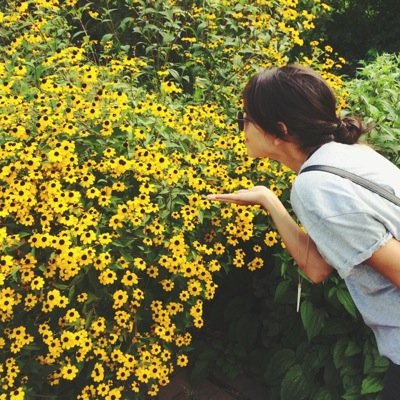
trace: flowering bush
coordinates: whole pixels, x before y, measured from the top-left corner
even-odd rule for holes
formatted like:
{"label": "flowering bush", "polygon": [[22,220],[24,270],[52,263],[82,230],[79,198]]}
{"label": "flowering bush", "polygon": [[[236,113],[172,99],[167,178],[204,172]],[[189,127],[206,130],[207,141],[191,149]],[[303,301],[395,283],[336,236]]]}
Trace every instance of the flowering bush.
{"label": "flowering bush", "polygon": [[[238,267],[253,270],[263,268],[262,251],[274,246],[281,250],[280,242],[265,213],[257,209],[212,205],[203,198],[203,194],[252,186],[252,180],[262,180],[284,199],[294,173],[272,162],[250,160],[232,121],[239,104],[238,95],[242,81],[255,70],[254,66],[287,63],[287,53],[301,42],[301,29],[312,29],[313,13],[299,9],[298,1],[258,1],[250,5],[227,1],[210,1],[207,8],[178,2],[155,2],[154,9],[139,1],[130,5],[140,19],[121,20],[119,27],[134,26],[135,43],[117,45],[117,31],[96,41],[85,30],[86,19],[93,18],[100,24],[112,10],[91,9],[92,3],[78,4],[76,0],[30,0],[17,2],[8,1],[1,6],[0,119],[1,123],[0,150],[0,327],[0,399],[46,398],[108,399],[156,397],[160,386],[166,385],[175,366],[186,366],[191,342],[190,329],[203,327],[203,301],[213,299],[216,289],[215,277],[222,268]],[[334,84],[341,83],[330,71],[329,50],[321,69]],[[311,63],[326,53],[315,46],[315,54],[302,60]],[[157,16],[158,29],[148,24],[148,16]],[[76,22],[87,33],[73,33]],[[315,0],[315,11],[323,6]]]}

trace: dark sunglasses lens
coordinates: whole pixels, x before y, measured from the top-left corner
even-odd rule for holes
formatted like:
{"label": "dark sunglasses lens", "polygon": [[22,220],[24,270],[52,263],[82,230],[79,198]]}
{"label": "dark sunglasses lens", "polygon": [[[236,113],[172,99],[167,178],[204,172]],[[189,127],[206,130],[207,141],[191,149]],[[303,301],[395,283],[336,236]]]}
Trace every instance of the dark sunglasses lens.
{"label": "dark sunglasses lens", "polygon": [[241,133],[244,129],[244,117],[242,112],[238,112],[237,117],[238,128]]}

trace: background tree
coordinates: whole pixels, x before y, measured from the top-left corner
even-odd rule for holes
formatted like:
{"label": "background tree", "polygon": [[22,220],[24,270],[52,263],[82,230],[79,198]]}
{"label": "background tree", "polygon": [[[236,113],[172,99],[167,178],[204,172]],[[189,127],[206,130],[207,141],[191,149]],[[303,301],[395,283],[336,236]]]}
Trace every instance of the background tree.
{"label": "background tree", "polygon": [[400,13],[400,9],[398,0],[363,0],[359,1],[347,0],[330,0],[328,3],[332,8],[330,13],[322,16],[317,23],[317,28],[326,38],[336,51],[344,57],[348,62],[343,71],[352,76],[354,76],[356,68],[360,66],[359,60],[373,60],[377,53],[395,53],[400,51],[400,27],[399,23]]}

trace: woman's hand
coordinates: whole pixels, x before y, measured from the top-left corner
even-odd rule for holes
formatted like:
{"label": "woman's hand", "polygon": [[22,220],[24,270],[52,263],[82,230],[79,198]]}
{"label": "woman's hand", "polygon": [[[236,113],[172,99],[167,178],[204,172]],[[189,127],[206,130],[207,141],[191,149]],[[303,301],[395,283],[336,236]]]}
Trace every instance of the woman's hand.
{"label": "woman's hand", "polygon": [[256,186],[250,189],[243,189],[238,191],[234,193],[226,194],[211,194],[206,197],[208,200],[221,202],[234,203],[240,205],[259,205],[267,209],[268,209],[268,200],[271,196],[275,196],[272,191],[267,188],[263,186]]}
{"label": "woman's hand", "polygon": [[211,201],[215,201],[239,204],[240,205],[259,205],[268,211],[287,249],[294,259],[299,267],[313,282],[317,283],[326,279],[332,271],[332,267],[322,258],[315,244],[311,239],[298,225],[296,221],[292,218],[276,195],[270,190],[263,186],[256,186],[250,189],[240,190],[234,193],[208,195],[206,198]]}

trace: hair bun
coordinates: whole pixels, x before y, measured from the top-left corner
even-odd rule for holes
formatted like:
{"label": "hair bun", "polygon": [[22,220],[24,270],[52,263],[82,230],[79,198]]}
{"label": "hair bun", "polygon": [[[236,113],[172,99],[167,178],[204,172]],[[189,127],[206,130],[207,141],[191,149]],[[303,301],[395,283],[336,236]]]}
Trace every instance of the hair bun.
{"label": "hair bun", "polygon": [[348,144],[352,144],[357,143],[361,135],[368,132],[369,128],[358,118],[354,117],[344,117],[343,119],[339,118],[339,123],[338,121],[337,127],[334,134],[335,140],[340,143]]}

